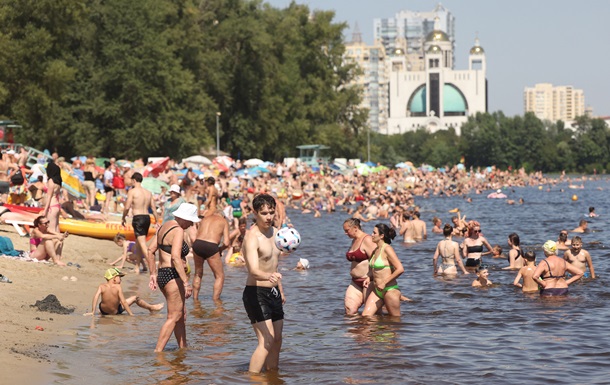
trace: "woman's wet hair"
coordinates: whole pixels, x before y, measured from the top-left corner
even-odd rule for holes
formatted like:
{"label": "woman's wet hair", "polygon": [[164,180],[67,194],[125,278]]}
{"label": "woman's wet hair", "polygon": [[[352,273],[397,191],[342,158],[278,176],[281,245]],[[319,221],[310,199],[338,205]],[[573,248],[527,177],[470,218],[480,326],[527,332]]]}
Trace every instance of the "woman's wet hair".
{"label": "woman's wet hair", "polygon": [[350,227],[354,227],[355,226],[362,231],[361,222],[358,218],[350,218],[346,220],[345,219],[344,224],[348,224]]}
{"label": "woman's wet hair", "polygon": [[511,233],[508,237],[512,244],[516,246],[518,246],[520,245],[520,241],[519,236],[515,233]]}
{"label": "woman's wet hair", "polygon": [[443,232],[444,236],[448,236],[452,234],[454,229],[450,224],[445,224],[443,230]]}
{"label": "woman's wet hair", "polygon": [[379,230],[379,234],[383,236],[384,243],[391,244],[392,240],[396,237],[396,233],[394,229],[382,223],[380,223],[374,226]]}

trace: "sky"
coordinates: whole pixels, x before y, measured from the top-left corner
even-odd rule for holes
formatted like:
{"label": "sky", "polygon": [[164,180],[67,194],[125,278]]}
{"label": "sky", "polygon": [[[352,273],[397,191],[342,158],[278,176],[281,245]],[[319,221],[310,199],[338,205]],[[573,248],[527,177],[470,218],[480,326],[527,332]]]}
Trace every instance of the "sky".
{"label": "sky", "polygon": [[[610,116],[610,29],[606,26],[610,18],[610,0],[445,0],[440,3],[455,16],[455,70],[468,69],[468,54],[477,34],[486,54],[489,107],[489,112],[502,111],[509,116],[524,115],[523,92],[525,87],[532,87],[537,83],[551,83],[556,86],[569,85],[584,91],[585,106],[593,108],[593,116]],[[296,0],[296,3],[308,5],[312,10],[335,10],[335,22],[345,22],[349,25],[345,32],[347,40],[351,40],[351,30],[357,21],[365,43],[373,44],[373,19],[394,17],[400,10],[432,11],[440,1],[426,0]],[[292,0],[265,0],[273,6],[281,8],[288,6]]]}

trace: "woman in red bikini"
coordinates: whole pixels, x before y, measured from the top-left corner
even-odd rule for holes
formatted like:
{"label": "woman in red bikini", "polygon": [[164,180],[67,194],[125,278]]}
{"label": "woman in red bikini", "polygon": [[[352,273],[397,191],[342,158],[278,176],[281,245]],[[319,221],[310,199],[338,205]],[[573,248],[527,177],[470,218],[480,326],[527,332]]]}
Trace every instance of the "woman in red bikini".
{"label": "woman in red bikini", "polygon": [[345,300],[345,311],[347,315],[357,314],[359,309],[365,302],[373,287],[365,290],[365,282],[370,280],[368,275],[369,271],[368,261],[376,246],[373,242],[371,236],[362,231],[360,220],[356,218],[350,218],[344,222],[343,227],[345,234],[353,240],[350,249],[346,254],[347,260],[351,262],[351,272],[352,280],[346,291]]}

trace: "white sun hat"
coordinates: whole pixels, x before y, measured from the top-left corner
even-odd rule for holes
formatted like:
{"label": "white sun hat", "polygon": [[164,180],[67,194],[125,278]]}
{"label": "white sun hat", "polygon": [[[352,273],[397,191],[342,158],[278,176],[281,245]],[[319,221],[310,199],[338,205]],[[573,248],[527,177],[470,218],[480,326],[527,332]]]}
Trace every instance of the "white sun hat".
{"label": "white sun hat", "polygon": [[197,206],[189,203],[182,203],[177,210],[173,213],[174,217],[178,218],[195,223],[201,222],[198,216],[198,211]]}

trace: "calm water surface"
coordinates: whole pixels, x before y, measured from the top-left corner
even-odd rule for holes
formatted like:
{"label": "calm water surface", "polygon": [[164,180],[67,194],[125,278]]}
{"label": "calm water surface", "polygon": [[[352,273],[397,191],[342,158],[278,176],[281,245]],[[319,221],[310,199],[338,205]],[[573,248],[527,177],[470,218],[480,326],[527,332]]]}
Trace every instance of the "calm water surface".
{"label": "calm water surface", "polygon": [[[593,205],[600,216],[589,221],[591,232],[583,235],[585,249],[590,250],[598,279],[571,285],[569,297],[558,299],[542,299],[537,295],[525,295],[511,284],[517,272],[501,271],[508,262],[486,258],[495,287],[484,289],[470,288],[473,275],[446,280],[432,276],[431,260],[439,235],[431,234],[428,241],[406,247],[398,241],[393,244],[406,272],[399,279],[400,290],[414,302],[402,304],[401,319],[348,317],[343,314],[343,296],[349,281],[349,265],[344,255],[350,244],[341,227],[347,213],[326,214],[320,219],[289,212],[292,222],[302,235],[303,243],[297,252],[280,262],[286,295],[284,338],[279,373],[250,376],[246,371],[256,340],[240,300],[246,277],[244,268],[227,268],[222,306],[215,306],[211,300],[211,276],[206,264],[202,302],[196,305],[189,299],[187,326],[189,350],[178,352],[173,336],[162,356],[153,353],[159,330],[165,318],[165,312],[150,316],[140,308],[133,307],[137,317],[120,316],[98,318],[94,329],[89,328],[89,319],[84,317],[75,340],[63,343],[56,357],[58,363],[52,374],[56,384],[107,383],[158,384],[355,384],[398,383],[430,384],[481,383],[503,384],[524,383],[607,383],[610,338],[607,328],[609,310],[607,227],[610,221],[610,208],[606,203],[608,182],[588,182],[584,190],[571,190],[564,184],[547,191],[536,188],[520,188],[507,192],[511,199],[525,198],[525,205],[508,206],[504,200],[487,199],[482,195],[473,195],[473,204],[458,198],[416,199],[429,229],[432,216],[439,216],[447,223],[451,218],[449,210],[457,207],[471,219],[477,219],[491,244],[499,244],[507,251],[507,234],[518,232],[522,246],[534,248],[540,261],[542,243],[548,239],[556,239],[561,228],[573,229]],[[147,277],[129,275],[123,283],[125,293],[138,292],[151,302],[163,302],[163,295],[147,290]],[[292,271],[299,257],[309,258],[312,268],[306,272]],[[377,222],[368,222],[364,230],[370,233]],[[573,194],[578,194],[578,201],[570,200]]]}

